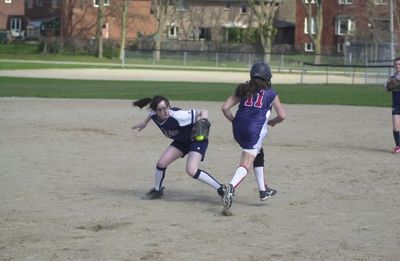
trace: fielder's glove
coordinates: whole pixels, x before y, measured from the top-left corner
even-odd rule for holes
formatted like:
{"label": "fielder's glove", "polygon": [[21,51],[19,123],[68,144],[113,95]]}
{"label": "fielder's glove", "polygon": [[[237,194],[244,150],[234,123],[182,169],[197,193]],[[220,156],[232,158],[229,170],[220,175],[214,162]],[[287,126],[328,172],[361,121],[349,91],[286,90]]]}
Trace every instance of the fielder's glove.
{"label": "fielder's glove", "polygon": [[192,137],[194,140],[201,141],[207,139],[209,135],[210,126],[211,126],[210,122],[205,118],[203,118],[199,120],[195,122],[195,123],[192,130]]}
{"label": "fielder's glove", "polygon": [[385,85],[386,89],[389,91],[400,91],[400,79],[397,78],[393,76],[390,76]]}

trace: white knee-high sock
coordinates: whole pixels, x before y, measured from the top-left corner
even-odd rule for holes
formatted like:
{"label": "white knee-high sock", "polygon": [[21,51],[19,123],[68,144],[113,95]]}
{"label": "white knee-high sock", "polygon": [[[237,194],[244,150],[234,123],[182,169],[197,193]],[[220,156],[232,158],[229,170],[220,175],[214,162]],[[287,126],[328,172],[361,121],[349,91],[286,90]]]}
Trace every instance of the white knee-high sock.
{"label": "white knee-high sock", "polygon": [[161,168],[157,166],[156,165],[155,175],[154,184],[154,188],[159,191],[160,191],[162,187],[162,183],[164,179],[165,175],[166,168]]}
{"label": "white knee-high sock", "polygon": [[215,189],[218,189],[221,185],[219,182],[208,173],[203,170],[199,169],[198,170],[193,178],[198,180],[206,184],[207,184]]}
{"label": "white knee-high sock", "polygon": [[234,175],[230,183],[231,184],[232,184],[235,189],[239,184],[245,177],[247,175],[248,171],[244,166],[239,166],[236,170]]}
{"label": "white knee-high sock", "polygon": [[254,172],[259,191],[265,191],[265,187],[264,172],[264,167],[256,167],[252,170],[254,170]]}

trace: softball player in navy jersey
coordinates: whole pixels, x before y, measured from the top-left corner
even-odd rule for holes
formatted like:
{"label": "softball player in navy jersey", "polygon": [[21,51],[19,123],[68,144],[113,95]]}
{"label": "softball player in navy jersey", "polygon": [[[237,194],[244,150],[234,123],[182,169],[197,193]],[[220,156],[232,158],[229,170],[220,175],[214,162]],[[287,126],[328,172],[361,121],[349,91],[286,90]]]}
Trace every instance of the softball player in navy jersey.
{"label": "softball player in navy jersey", "polygon": [[[236,170],[228,186],[224,186],[224,190],[223,203],[225,208],[229,209],[232,203],[233,195],[235,189],[245,177],[252,166],[255,169],[263,166],[264,158],[263,160],[262,141],[266,138],[268,130],[267,125],[274,126],[285,119],[285,111],[275,90],[271,88],[271,79],[272,75],[268,64],[262,63],[255,63],[252,67],[250,73],[250,81],[239,85],[236,89],[235,94],[231,95],[225,102],[222,107],[222,111],[226,118],[232,122],[233,132],[234,138],[242,148],[242,153],[239,167]],[[254,170],[260,193],[260,199],[263,200],[268,197],[269,190],[265,187],[263,171],[258,171]],[[231,108],[238,104],[236,115],[232,115]],[[273,119],[269,119],[273,107],[277,115]]]}
{"label": "softball player in navy jersey", "polygon": [[[395,143],[395,145],[393,152],[395,154],[400,154],[400,90],[393,90],[392,93],[392,113],[393,135]],[[398,80],[400,80],[400,57],[396,57],[394,61],[395,71],[393,75],[390,77],[394,77]],[[386,88],[386,83],[385,86]]]}
{"label": "softball player in navy jersey", "polygon": [[192,129],[195,122],[200,119],[208,117],[208,110],[182,110],[178,108],[171,108],[168,99],[162,96],[155,96],[152,98],[145,98],[134,102],[133,105],[142,108],[149,104],[150,111],[146,118],[141,122],[133,126],[132,129],[137,129],[140,131],[146,127],[150,120],[154,122],[165,136],[173,140],[172,142],[162,154],[159,159],[156,165],[154,187],[146,195],[148,199],[155,199],[163,197],[163,183],[168,165],[178,159],[187,155],[186,171],[188,175],[216,189],[219,195],[223,196],[222,184],[220,183],[208,173],[203,170],[199,169],[200,162],[203,161],[208,145],[208,139],[201,141],[192,140]]}

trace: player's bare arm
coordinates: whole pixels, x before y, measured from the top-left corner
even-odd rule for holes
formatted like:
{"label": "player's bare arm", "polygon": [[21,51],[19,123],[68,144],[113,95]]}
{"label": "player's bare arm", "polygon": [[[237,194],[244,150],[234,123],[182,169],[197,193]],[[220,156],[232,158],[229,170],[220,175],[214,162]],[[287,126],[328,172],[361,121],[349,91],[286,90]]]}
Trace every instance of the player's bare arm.
{"label": "player's bare arm", "polygon": [[135,124],[132,128],[133,129],[138,129],[140,131],[146,127],[148,123],[151,119],[150,113],[145,119],[145,120],[139,123]]}
{"label": "player's bare arm", "polygon": [[234,95],[231,95],[225,102],[222,106],[221,109],[225,117],[231,122],[234,120],[234,116],[231,111],[231,108],[240,102],[240,98]]}
{"label": "player's bare arm", "polygon": [[268,121],[268,125],[272,126],[272,127],[281,122],[286,118],[286,114],[284,109],[281,103],[278,95],[277,95],[272,103],[272,107],[273,107],[277,115],[272,119]]}

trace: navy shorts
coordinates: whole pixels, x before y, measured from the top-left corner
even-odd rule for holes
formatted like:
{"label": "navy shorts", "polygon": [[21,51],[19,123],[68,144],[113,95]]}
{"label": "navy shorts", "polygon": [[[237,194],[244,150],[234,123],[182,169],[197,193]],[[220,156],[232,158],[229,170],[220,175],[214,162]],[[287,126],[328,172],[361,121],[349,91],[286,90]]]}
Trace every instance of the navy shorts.
{"label": "navy shorts", "polygon": [[175,140],[170,144],[170,145],[175,147],[183,153],[183,154],[182,158],[191,151],[195,151],[200,153],[202,156],[202,160],[203,162],[208,146],[208,139],[201,141],[183,142]]}
{"label": "navy shorts", "polygon": [[392,111],[392,115],[400,115],[400,107],[394,107]]}

